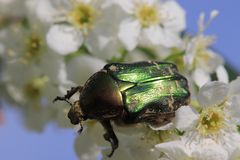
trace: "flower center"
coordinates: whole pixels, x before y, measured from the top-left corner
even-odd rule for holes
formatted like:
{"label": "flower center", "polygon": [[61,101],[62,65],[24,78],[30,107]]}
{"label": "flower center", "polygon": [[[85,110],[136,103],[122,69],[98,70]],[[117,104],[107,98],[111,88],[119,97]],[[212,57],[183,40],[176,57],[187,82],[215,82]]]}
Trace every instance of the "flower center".
{"label": "flower center", "polygon": [[41,77],[35,78],[31,80],[26,84],[25,85],[23,88],[24,95],[30,99],[36,99],[40,96],[42,89],[48,80],[48,77],[47,76],[43,76]]}
{"label": "flower center", "polygon": [[68,17],[69,22],[71,23],[78,28],[80,28],[85,33],[90,29],[93,27],[94,21],[96,19],[97,11],[91,6],[87,4],[83,3],[79,3],[69,12],[67,17]]}
{"label": "flower center", "polygon": [[224,126],[224,112],[218,107],[210,107],[208,108],[203,110],[200,116],[197,128],[200,134],[204,136],[213,135],[215,135],[219,133],[220,129],[222,129]]}
{"label": "flower center", "polygon": [[143,27],[147,27],[161,23],[160,22],[160,17],[157,7],[147,4],[145,4],[138,6],[136,9],[135,14],[137,18]]}
{"label": "flower center", "polygon": [[38,57],[42,48],[43,44],[42,38],[38,35],[34,33],[31,33],[29,37],[27,37],[26,42],[26,52],[25,57],[26,59],[30,59]]}

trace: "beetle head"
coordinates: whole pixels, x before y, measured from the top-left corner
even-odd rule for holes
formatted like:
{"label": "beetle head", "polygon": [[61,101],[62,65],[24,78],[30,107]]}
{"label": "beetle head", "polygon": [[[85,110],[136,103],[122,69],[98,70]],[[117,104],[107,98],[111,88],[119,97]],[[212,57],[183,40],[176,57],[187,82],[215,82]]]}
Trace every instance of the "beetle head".
{"label": "beetle head", "polygon": [[78,100],[79,101],[75,101],[73,104],[72,106],[71,104],[71,108],[68,113],[68,118],[70,119],[71,123],[75,125],[80,124],[81,126],[81,121],[85,120],[86,119],[83,113],[80,105],[80,101]]}

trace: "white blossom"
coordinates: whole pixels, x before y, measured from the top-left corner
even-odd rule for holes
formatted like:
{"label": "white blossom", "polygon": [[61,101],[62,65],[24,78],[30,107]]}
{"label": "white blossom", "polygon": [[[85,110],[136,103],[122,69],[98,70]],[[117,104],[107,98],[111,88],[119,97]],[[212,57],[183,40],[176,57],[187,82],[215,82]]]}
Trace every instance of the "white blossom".
{"label": "white blossom", "polygon": [[118,36],[120,40],[129,51],[133,50],[141,41],[148,42],[154,45],[162,45],[166,47],[174,47],[178,46],[181,42],[179,34],[185,27],[185,14],[183,9],[173,0],[169,1],[144,0],[137,1],[130,0],[124,0],[115,2],[126,12],[127,16],[120,24]]}
{"label": "white blossom", "polygon": [[[87,39],[90,38],[96,40],[98,40],[96,45],[94,41],[94,46],[101,43],[99,42],[103,40],[98,38],[104,33],[94,31],[99,29],[102,22],[107,21],[102,17],[105,16],[104,9],[104,4],[96,1],[88,1],[84,0],[74,1],[71,3],[66,0],[61,3],[63,9],[59,9],[57,14],[54,9],[53,11],[55,15],[52,19],[54,21],[49,30],[46,37],[47,42],[49,47],[60,54],[64,55],[69,54],[76,51],[83,45],[91,50],[93,44]],[[110,27],[103,24],[103,29],[107,30],[106,27]],[[110,35],[102,35],[105,36],[107,40]],[[53,4],[52,6],[48,8],[54,8]],[[47,4],[51,6],[51,3]]]}
{"label": "white blossom", "polygon": [[184,56],[184,60],[187,70],[191,71],[192,75],[192,77],[197,85],[200,87],[211,80],[210,75],[216,71],[217,75],[218,80],[228,83],[228,75],[226,74],[226,70],[223,65],[224,61],[222,57],[217,53],[211,49],[210,48],[214,41],[214,37],[212,36],[205,36],[203,33],[211,22],[216,16],[217,15],[217,11],[213,10],[211,14],[209,19],[205,24],[204,22],[205,18],[205,14],[204,13],[200,14],[198,25],[199,27],[199,33],[195,36],[191,38],[186,47],[186,53]]}
{"label": "white blossom", "polygon": [[[202,139],[201,141],[189,144],[187,144],[186,139],[184,139],[188,137],[183,137],[181,140],[173,141],[157,144],[156,147],[159,151],[163,152],[167,156],[163,159],[168,160],[190,160],[194,159],[199,160],[214,160],[212,159],[221,160],[228,160],[229,155],[227,151],[220,145],[211,139]],[[161,158],[160,158],[160,159],[164,160]]]}
{"label": "white blossom", "polygon": [[[176,112],[172,122],[160,127],[155,127],[142,123],[121,126],[121,122],[115,121],[112,125],[119,141],[119,145],[112,158],[117,160],[124,159],[196,160],[240,160],[240,136],[239,132],[240,120],[240,77],[229,83],[228,73],[224,66],[224,60],[212,47],[216,37],[204,35],[204,32],[218,14],[217,10],[212,11],[207,22],[204,13],[201,13],[198,22],[199,32],[194,36],[190,37],[186,34],[182,34],[185,29],[185,10],[174,0],[37,0],[26,0],[22,1],[10,0],[0,0],[0,8],[1,12],[0,19],[0,86],[9,101],[17,105],[23,115],[23,122],[27,128],[34,131],[41,132],[50,121],[55,123],[60,127],[71,127],[67,115],[70,106],[66,102],[53,104],[52,100],[57,96],[64,96],[71,87],[83,86],[92,75],[102,69],[107,62],[143,61],[147,59],[172,60],[179,66],[180,71],[188,79],[191,101],[189,105],[181,106]],[[83,121],[84,130],[80,136],[76,135],[74,146],[75,151],[79,159],[85,160],[104,159],[111,150],[111,144],[102,138],[106,130],[95,120]],[[69,101],[79,100],[80,93],[76,93]],[[214,72],[218,81],[211,82],[211,77]],[[195,95],[195,88],[199,89],[199,93]]]}
{"label": "white blossom", "polygon": [[[221,82],[210,82],[206,84],[201,88],[197,97],[198,103],[201,108],[201,112],[199,113],[189,106],[181,107],[176,113],[175,125],[178,129],[182,131],[187,131],[185,133],[188,137],[190,143],[193,141],[200,141],[205,138],[210,138],[220,145],[222,145],[227,151],[231,152],[237,147],[239,147],[240,141],[240,135],[237,130],[237,124],[238,126],[240,121],[239,117],[240,113],[239,104],[240,91],[239,87],[240,82],[240,78],[237,79],[228,84]],[[186,119],[188,120],[186,123]]]}

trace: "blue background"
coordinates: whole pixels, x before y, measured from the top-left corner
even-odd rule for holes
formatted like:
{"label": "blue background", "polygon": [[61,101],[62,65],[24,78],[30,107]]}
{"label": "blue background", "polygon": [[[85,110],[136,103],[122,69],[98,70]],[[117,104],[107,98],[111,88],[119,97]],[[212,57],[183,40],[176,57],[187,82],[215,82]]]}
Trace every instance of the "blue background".
{"label": "blue background", "polygon": [[[11,160],[19,159],[17,160],[43,160],[54,159],[65,160],[67,159],[72,160],[77,159],[73,146],[75,134],[73,129],[60,129],[53,124],[49,124],[45,129],[43,133],[28,132],[22,124],[21,119],[20,112],[15,110],[4,107],[3,110],[5,118],[5,122],[0,125],[0,160],[6,159]],[[213,0],[209,1],[205,0],[198,1],[194,0],[179,0],[180,5],[186,10],[187,16],[187,30],[192,33],[197,33],[197,22],[200,12],[204,11],[209,14],[211,10],[216,9],[220,11],[219,15],[205,32],[207,34],[212,34],[216,36],[217,40],[213,47],[223,55],[228,63],[235,67],[238,71],[240,67],[239,59],[240,61],[240,44],[239,40],[240,36],[240,7],[240,1],[236,0]]]}

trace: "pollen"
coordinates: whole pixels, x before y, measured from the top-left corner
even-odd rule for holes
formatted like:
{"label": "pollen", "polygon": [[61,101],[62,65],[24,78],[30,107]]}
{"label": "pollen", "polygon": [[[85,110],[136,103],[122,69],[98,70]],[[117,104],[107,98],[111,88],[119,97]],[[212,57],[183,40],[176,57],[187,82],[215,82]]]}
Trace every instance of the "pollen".
{"label": "pollen", "polygon": [[92,28],[93,28],[94,24],[95,19],[96,21],[97,12],[93,7],[88,4],[83,3],[79,3],[75,5],[72,10],[68,13],[67,17],[69,22],[75,26],[83,31],[83,33],[87,34],[87,31]]}
{"label": "pollen", "polygon": [[218,107],[210,107],[208,108],[203,110],[200,116],[198,123],[197,129],[201,135],[205,136],[218,135],[219,131],[224,128],[225,124],[224,123],[224,112]]}
{"label": "pollen", "polygon": [[158,10],[156,6],[153,6],[148,4],[144,4],[139,6],[138,6],[135,11],[135,14],[137,18],[143,27],[149,27],[153,25],[159,24],[160,22],[160,15]]}
{"label": "pollen", "polygon": [[26,44],[26,54],[24,55],[27,60],[38,57],[42,48],[43,44],[42,38],[38,35],[35,33],[31,33],[27,38],[25,42]]}
{"label": "pollen", "polygon": [[47,76],[44,76],[40,77],[34,78],[24,85],[23,90],[24,95],[28,98],[33,99],[37,99],[40,95],[43,88],[48,80],[48,77]]}

